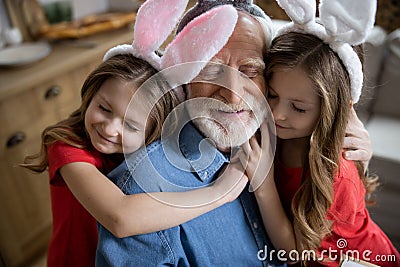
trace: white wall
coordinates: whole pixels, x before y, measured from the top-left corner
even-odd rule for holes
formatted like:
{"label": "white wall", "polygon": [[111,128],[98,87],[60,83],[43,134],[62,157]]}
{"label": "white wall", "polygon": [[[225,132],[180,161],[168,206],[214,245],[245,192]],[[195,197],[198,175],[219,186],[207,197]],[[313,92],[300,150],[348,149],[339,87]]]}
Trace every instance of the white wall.
{"label": "white wall", "polygon": [[[101,13],[107,11],[109,6],[109,0],[65,0],[72,3],[73,11],[73,19],[78,19],[84,16],[97,13]],[[39,2],[43,4],[48,3],[59,1],[60,0],[39,0]]]}

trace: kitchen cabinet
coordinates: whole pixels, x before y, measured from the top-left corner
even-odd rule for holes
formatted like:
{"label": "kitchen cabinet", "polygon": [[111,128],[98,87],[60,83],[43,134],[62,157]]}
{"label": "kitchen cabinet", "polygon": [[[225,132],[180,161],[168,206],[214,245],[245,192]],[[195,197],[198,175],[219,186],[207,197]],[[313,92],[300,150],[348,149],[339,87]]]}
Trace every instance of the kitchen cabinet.
{"label": "kitchen cabinet", "polygon": [[0,69],[0,207],[0,266],[29,266],[30,261],[36,257],[46,252],[51,230],[51,215],[48,179],[48,173],[35,174],[18,166],[26,155],[38,152],[40,148],[41,132],[45,127],[66,117],[80,105],[80,88],[86,76],[100,63],[105,52],[111,47],[119,44],[132,42],[133,32],[132,26],[125,28],[76,40],[63,41],[52,45],[52,51],[50,55],[38,62],[29,65],[16,68]]}

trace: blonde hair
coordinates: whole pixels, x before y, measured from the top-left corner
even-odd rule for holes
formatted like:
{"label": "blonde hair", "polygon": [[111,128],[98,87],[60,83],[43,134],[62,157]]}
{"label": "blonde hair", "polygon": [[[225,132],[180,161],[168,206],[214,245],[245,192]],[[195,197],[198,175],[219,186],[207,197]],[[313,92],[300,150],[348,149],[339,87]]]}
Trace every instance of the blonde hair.
{"label": "blonde hair", "polygon": [[[48,167],[48,163],[46,146],[59,141],[78,148],[89,148],[91,144],[84,125],[84,120],[86,111],[91,101],[102,85],[106,80],[115,79],[131,82],[136,89],[158,72],[149,63],[132,55],[131,54],[114,56],[102,63],[93,71],[89,74],[84,83],[81,90],[81,106],[71,114],[68,118],[46,128],[42,133],[42,141],[40,151],[36,154],[25,157],[24,164],[19,165],[38,173],[45,171]],[[165,79],[151,79],[151,88],[146,88],[148,91],[146,96],[153,97],[156,95],[163,95],[155,101],[148,101],[155,103],[151,110],[147,124],[145,145],[147,145],[155,140],[160,138],[162,126],[168,115],[178,103],[178,99],[170,89]]]}
{"label": "blonde hair", "polygon": [[[317,249],[325,236],[331,234],[332,222],[326,219],[327,211],[331,206],[334,198],[333,179],[339,168],[339,160],[342,150],[346,127],[348,122],[351,105],[351,95],[349,75],[339,58],[329,46],[313,35],[291,32],[274,39],[266,57],[267,66],[266,70],[267,82],[277,69],[286,70],[301,67],[308,76],[316,89],[321,101],[321,114],[310,137],[308,154],[305,155],[302,182],[292,201],[293,224],[298,228],[302,237],[302,242],[305,249]],[[356,162],[357,167],[360,177],[363,181],[369,195],[377,184],[377,179],[366,179],[360,162]]]}

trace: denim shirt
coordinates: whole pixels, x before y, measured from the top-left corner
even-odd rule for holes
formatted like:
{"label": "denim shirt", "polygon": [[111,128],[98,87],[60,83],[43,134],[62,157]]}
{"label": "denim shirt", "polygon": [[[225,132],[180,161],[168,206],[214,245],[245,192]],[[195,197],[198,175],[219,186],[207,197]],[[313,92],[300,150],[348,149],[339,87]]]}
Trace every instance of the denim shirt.
{"label": "denim shirt", "polygon": [[[252,193],[246,188],[237,199],[185,223],[175,227],[152,233],[121,238],[116,238],[106,229],[99,224],[99,238],[95,266],[223,266],[276,266],[280,265],[269,262],[269,257],[259,260],[260,250],[272,249],[272,245],[267,238],[255,199]],[[190,188],[204,186],[216,180],[218,172],[224,164],[229,162],[228,158],[203,138],[197,130],[189,122],[181,131],[179,138],[170,138],[163,142],[159,141],[154,142],[147,147],[135,152],[122,164],[109,174],[109,178],[120,187],[125,194],[135,194],[144,192],[169,191],[182,191]],[[180,139],[179,143],[172,141]]]}

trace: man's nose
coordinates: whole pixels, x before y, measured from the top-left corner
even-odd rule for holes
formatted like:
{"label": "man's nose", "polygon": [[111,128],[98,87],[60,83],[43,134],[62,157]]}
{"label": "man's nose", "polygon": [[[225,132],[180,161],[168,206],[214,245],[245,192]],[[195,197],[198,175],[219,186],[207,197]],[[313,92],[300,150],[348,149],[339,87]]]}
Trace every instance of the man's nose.
{"label": "man's nose", "polygon": [[245,93],[245,83],[240,75],[239,71],[232,70],[227,73],[225,78],[226,80],[226,87],[222,87],[220,91],[220,95],[228,102],[226,103],[236,104],[241,102]]}

